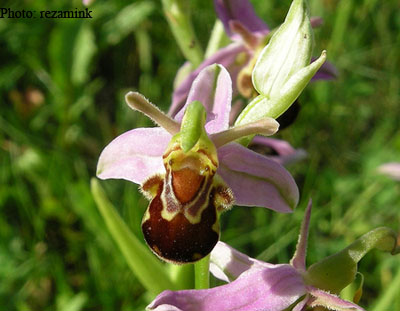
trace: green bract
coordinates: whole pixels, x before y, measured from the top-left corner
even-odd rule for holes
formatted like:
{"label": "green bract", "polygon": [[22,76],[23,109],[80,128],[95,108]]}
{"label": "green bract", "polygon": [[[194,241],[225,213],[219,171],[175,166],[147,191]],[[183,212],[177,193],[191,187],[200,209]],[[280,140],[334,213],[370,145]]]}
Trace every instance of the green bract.
{"label": "green bract", "polygon": [[397,236],[395,232],[389,228],[381,227],[368,232],[343,250],[312,265],[307,271],[305,276],[306,282],[314,286],[334,293],[338,293],[349,284],[354,281],[357,271],[357,265],[364,255],[374,248],[396,254],[400,252],[400,247],[396,244]]}
{"label": "green bract", "polygon": [[257,120],[263,117],[271,117],[276,118],[289,108],[324,62],[326,58],[326,54],[325,50],[315,62],[310,63],[312,51],[313,35],[306,2],[305,0],[294,0],[290,8],[287,16],[284,22],[272,37],[268,45],[264,48],[259,57],[252,73],[252,82],[259,95],[246,107],[238,118],[235,124],[243,124]]}

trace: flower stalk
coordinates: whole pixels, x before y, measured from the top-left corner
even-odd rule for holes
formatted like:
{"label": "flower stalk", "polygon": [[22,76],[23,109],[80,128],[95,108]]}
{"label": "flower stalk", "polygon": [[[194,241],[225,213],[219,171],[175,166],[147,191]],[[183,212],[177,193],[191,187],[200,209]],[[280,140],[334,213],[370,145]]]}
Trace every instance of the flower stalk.
{"label": "flower stalk", "polygon": [[197,67],[203,60],[204,55],[199,42],[196,36],[191,22],[191,18],[189,6],[189,2],[182,0],[162,0],[163,8],[166,17],[171,30],[182,52],[187,60],[191,63],[193,67]]}
{"label": "flower stalk", "polygon": [[195,270],[195,289],[205,289],[209,288],[209,271],[210,259],[210,255],[208,255],[202,259],[194,264]]}

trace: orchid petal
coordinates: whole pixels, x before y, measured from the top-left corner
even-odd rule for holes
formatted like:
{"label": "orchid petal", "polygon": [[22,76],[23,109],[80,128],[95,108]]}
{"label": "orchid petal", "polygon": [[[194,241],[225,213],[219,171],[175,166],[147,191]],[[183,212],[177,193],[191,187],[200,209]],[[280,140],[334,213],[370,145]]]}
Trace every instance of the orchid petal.
{"label": "orchid petal", "polygon": [[226,130],[229,126],[229,117],[231,105],[232,93],[232,82],[228,71],[221,65],[214,64],[207,67],[202,70],[194,81],[191,88],[185,105],[175,117],[176,120],[181,121],[184,113],[188,105],[195,101],[200,101],[206,109],[207,117],[205,128],[208,133],[214,133]]}
{"label": "orchid petal", "polygon": [[132,109],[141,112],[153,121],[158,125],[163,128],[172,135],[177,134],[180,130],[180,124],[164,113],[155,105],[149,102],[142,94],[135,92],[128,92],[125,96],[125,100],[128,106]]}
{"label": "orchid petal", "polygon": [[[217,63],[222,65],[227,68],[230,74],[233,81],[236,81],[236,78],[240,70],[247,61],[249,56],[245,52],[247,51],[245,47],[241,44],[235,43],[227,46],[221,49],[212,56],[204,61],[199,67],[184,79],[174,91],[173,96],[172,104],[169,110],[168,114],[171,116],[175,116],[179,110],[181,110],[188,95],[193,82],[195,79],[203,69],[212,64]],[[241,53],[243,53],[244,59],[241,61],[236,60]]]}
{"label": "orchid petal", "polygon": [[164,304],[159,306],[154,309],[150,309],[150,306],[147,307],[146,310],[150,310],[163,311],[186,311],[184,310],[183,310],[172,305],[166,304]]}
{"label": "orchid petal", "polygon": [[274,134],[278,131],[279,127],[279,123],[275,119],[266,117],[254,122],[248,123],[244,125],[235,126],[227,130],[213,134],[211,135],[211,139],[214,143],[217,148],[226,144],[248,136],[257,134],[269,136]]}
{"label": "orchid petal", "polygon": [[295,253],[291,261],[290,262],[291,265],[297,269],[305,271],[306,269],[306,260],[307,244],[309,231],[309,227],[311,214],[312,204],[312,200],[310,199],[307,207],[305,213],[301,228]]}
{"label": "orchid petal", "polygon": [[273,265],[265,262],[254,259],[250,257],[245,254],[238,251],[227,244],[223,242],[219,241],[211,253],[210,262],[210,272],[217,278],[224,281],[229,282],[233,281],[237,278],[243,273],[253,267],[272,267]]}
{"label": "orchid petal", "polygon": [[[330,80],[334,79],[338,77],[338,71],[336,67],[331,63],[327,61],[325,61],[312,78],[311,80],[313,81],[320,80]],[[313,62],[317,59],[313,58],[312,61]]]}
{"label": "orchid petal", "polygon": [[308,293],[300,300],[302,301],[300,301],[296,304],[292,310],[293,311],[305,311],[305,309],[304,309],[307,304],[307,303],[309,299],[309,295]]}
{"label": "orchid petal", "polygon": [[337,296],[322,290],[317,289],[309,286],[308,291],[313,297],[309,303],[309,306],[314,307],[318,306],[322,306],[330,310],[342,311],[357,310],[365,311],[366,310],[357,305],[351,302],[344,300]]}
{"label": "orchid petal", "polygon": [[97,176],[101,179],[109,179],[111,178],[128,180],[138,184],[142,183],[149,177],[156,174],[165,172],[162,160],[162,156],[172,136],[161,128],[139,128],[131,130],[119,136],[106,146],[100,156],[97,167]]}
{"label": "orchid petal", "polygon": [[299,198],[299,192],[296,184],[293,178],[287,170],[279,164],[236,143],[231,143],[218,149],[218,153],[220,166],[217,172],[220,175],[233,191],[237,205],[266,207],[279,212],[288,213],[297,205]]}
{"label": "orchid petal", "polygon": [[240,40],[240,36],[232,32],[232,30],[230,26],[231,22],[239,22],[249,31],[254,35],[261,37],[266,35],[269,31],[269,29],[265,23],[256,14],[251,4],[248,0],[214,0],[214,4],[217,15],[224,25],[225,31],[231,39]]}
{"label": "orchid petal", "polygon": [[88,6],[94,2],[94,0],[84,0],[82,1],[85,6]]}
{"label": "orchid petal", "polygon": [[[165,291],[158,296],[147,308],[148,310],[165,311],[169,310],[196,311],[212,311],[219,310],[228,311],[235,310],[248,311],[261,310],[278,311],[286,309],[302,296],[306,294],[306,289],[301,276],[291,265],[274,265],[270,267],[256,268],[250,270],[242,274],[238,279],[231,283],[219,287],[201,290]],[[169,307],[174,306],[176,309]]]}
{"label": "orchid petal", "polygon": [[400,180],[400,163],[393,162],[391,163],[387,163],[382,165],[378,168],[378,172],[379,172],[388,176],[391,177],[396,180]]}
{"label": "orchid petal", "polygon": [[302,149],[295,149],[287,142],[283,140],[272,138],[260,136],[255,136],[249,146],[249,148],[258,152],[259,153],[263,154],[263,147],[270,149],[278,155],[268,155],[268,157],[282,165],[286,165],[294,163],[299,161],[305,158],[308,154]]}
{"label": "orchid petal", "polygon": [[282,156],[289,155],[295,153],[295,149],[286,141],[278,139],[265,137],[261,136],[255,136],[252,142],[253,145],[253,143],[257,144],[261,144],[271,148],[278,154]]}
{"label": "orchid petal", "polygon": [[310,18],[311,27],[313,28],[317,28],[321,26],[324,22],[323,18],[318,16],[313,16],[311,17]]}

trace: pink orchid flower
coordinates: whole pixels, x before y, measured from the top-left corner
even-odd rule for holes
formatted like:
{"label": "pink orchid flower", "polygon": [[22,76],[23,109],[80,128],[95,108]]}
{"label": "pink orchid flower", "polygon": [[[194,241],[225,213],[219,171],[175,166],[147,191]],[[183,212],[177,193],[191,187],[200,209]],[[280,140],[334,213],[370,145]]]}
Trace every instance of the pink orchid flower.
{"label": "pink orchid flower", "polygon": [[164,291],[148,306],[146,310],[157,311],[237,311],[292,311],[319,310],[355,311],[364,309],[356,304],[342,299],[337,295],[343,288],[353,281],[357,270],[357,262],[370,250],[375,247],[386,251],[390,251],[394,254],[399,252],[400,246],[396,246],[397,235],[392,230],[382,227],[369,232],[348,247],[336,254],[326,258],[307,269],[305,263],[309,227],[311,212],[311,200],[305,214],[295,254],[289,264],[272,264],[254,259],[234,249],[225,243],[219,241],[211,254],[211,263],[210,270],[214,276],[229,283],[215,288],[198,290]]}
{"label": "pink orchid flower", "polygon": [[287,142],[286,141],[274,138],[259,136],[255,136],[251,142],[248,147],[252,150],[265,155],[282,165],[289,165],[299,161],[306,158],[307,154],[305,150],[301,149],[296,149]]}
{"label": "pink orchid flower", "polygon": [[[146,114],[162,127],[133,129],[114,139],[101,153],[97,168],[97,176],[102,179],[114,178],[127,180],[141,185],[144,192],[152,200],[143,220],[142,227],[147,243],[159,257],[174,262],[190,262],[200,259],[190,257],[194,251],[204,257],[212,250],[219,238],[218,216],[212,211],[206,225],[206,217],[199,217],[210,208],[203,208],[204,204],[214,205],[218,212],[220,204],[226,209],[235,201],[237,205],[265,207],[283,213],[291,212],[298,202],[299,196],[297,185],[288,171],[278,163],[232,141],[241,137],[258,133],[270,135],[277,131],[278,124],[275,120],[268,118],[242,126],[229,128],[229,116],[231,107],[232,83],[229,74],[222,65],[212,65],[203,69],[193,83],[186,104],[174,119],[169,118],[138,93],[128,93],[126,99],[129,106]],[[205,133],[211,143],[205,142],[206,150],[194,152],[183,152],[174,142],[188,107],[198,100],[206,110]],[[157,207],[161,214],[154,220],[151,213]],[[157,243],[164,243],[166,238],[170,244],[163,250]],[[209,230],[212,239],[205,241],[205,230]],[[186,233],[176,231],[176,226],[185,227]],[[171,221],[177,221],[179,216],[179,224],[171,229]],[[168,159],[173,152],[179,152],[179,157]],[[154,242],[152,237],[160,239],[164,236],[163,241]],[[174,169],[174,165],[180,165],[180,169]],[[203,163],[211,163],[208,168]],[[218,187],[213,181],[218,180]],[[187,255],[181,254],[188,251]]]}
{"label": "pink orchid flower", "polygon": [[378,167],[378,172],[379,172],[388,176],[394,179],[395,180],[399,180],[400,182],[400,162],[391,162],[382,165]]}

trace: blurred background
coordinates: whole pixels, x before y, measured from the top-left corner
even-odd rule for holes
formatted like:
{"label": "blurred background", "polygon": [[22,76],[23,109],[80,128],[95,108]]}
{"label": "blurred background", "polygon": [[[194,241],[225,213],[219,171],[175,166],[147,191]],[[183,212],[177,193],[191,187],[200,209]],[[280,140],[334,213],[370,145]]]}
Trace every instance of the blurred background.
{"label": "blurred background", "polygon": [[[134,127],[153,126],[145,117],[130,110],[124,103],[123,96],[129,90],[137,90],[166,112],[170,103],[175,73],[184,61],[165,20],[159,0],[128,1],[124,0],[107,1],[97,0],[90,6],[93,19],[0,19],[0,311],[50,310],[63,311],[96,310],[143,310],[150,298],[130,270],[107,230],[90,194],[90,178],[94,176],[98,157],[102,149],[116,136]],[[339,74],[337,80],[311,83],[300,97],[301,110],[296,122],[276,135],[307,151],[308,158],[288,167],[297,181],[301,192],[301,203],[293,215],[282,215],[260,208],[236,207],[222,216],[222,240],[254,257],[274,263],[285,263],[291,258],[306,203],[311,196],[314,202],[309,245],[308,264],[312,263],[343,248],[369,230],[384,225],[400,231],[400,183],[378,174],[375,169],[385,162],[400,161],[400,3],[396,0],[309,0],[312,14],[323,17],[324,23],[315,33],[315,55],[327,48],[329,61],[337,67]],[[358,270],[365,275],[364,294],[359,304],[371,311],[400,310],[400,257],[373,251],[363,259]],[[121,180],[101,181],[109,197],[133,232],[143,241],[139,225],[148,202],[139,194],[137,185]],[[194,26],[204,49],[215,19],[212,1],[191,0]],[[71,10],[84,8],[80,1],[2,0],[0,6],[17,10]],[[272,29],[282,22],[289,6],[290,0],[251,1],[260,15]]]}

